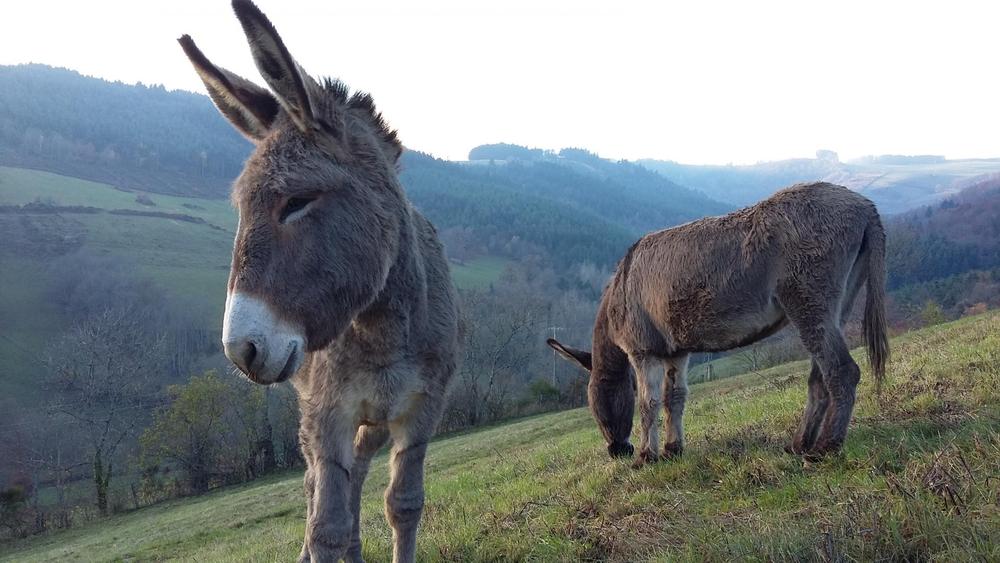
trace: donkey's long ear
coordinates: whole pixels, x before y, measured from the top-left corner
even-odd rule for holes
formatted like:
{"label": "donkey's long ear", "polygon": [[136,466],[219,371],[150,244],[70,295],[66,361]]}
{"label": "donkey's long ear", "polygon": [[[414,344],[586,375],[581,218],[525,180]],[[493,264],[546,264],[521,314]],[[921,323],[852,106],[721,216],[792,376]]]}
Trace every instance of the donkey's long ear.
{"label": "donkey's long ear", "polygon": [[212,100],[223,115],[242,133],[252,141],[260,140],[267,134],[279,110],[278,102],[269,91],[241,77],[211,63],[198,48],[189,35],[183,35],[178,41],[205,85]]}
{"label": "donkey's long ear", "polygon": [[592,370],[592,354],[589,352],[569,347],[563,345],[553,338],[549,338],[545,342],[566,359],[581,366],[589,372]]}
{"label": "donkey's long ear", "polygon": [[307,77],[303,76],[301,69],[291,56],[274,27],[262,12],[249,0],[233,0],[232,4],[234,11],[244,30],[256,65],[262,76],[277,96],[279,101],[301,131],[307,132],[317,128],[317,122],[306,84]]}

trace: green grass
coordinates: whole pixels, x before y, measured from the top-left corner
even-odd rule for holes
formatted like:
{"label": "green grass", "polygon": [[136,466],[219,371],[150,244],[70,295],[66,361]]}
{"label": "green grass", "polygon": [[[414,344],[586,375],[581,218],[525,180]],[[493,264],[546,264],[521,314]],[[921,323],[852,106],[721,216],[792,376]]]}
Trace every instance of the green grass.
{"label": "green grass", "polygon": [[703,382],[707,374],[709,364],[712,364],[712,377],[716,380],[743,374],[749,371],[737,355],[733,354],[694,366],[689,371],[689,381],[694,382]]}
{"label": "green grass", "polygon": [[[420,561],[581,561],[883,560],[996,561],[1000,554],[1000,313],[991,313],[897,337],[882,400],[876,397],[866,369],[851,431],[843,453],[820,463],[806,463],[781,451],[803,408],[807,363],[798,362],[693,387],[686,418],[688,445],[683,458],[632,470],[628,461],[610,461],[587,410],[581,409],[534,417],[433,442],[427,460],[427,501],[419,541]],[[0,559],[22,561],[76,560],[287,561],[297,556],[304,528],[300,473],[218,491],[200,498],[176,500],[9,546]],[[381,493],[387,481],[384,454],[377,459],[366,487],[362,512],[365,556],[373,562],[390,559],[390,532],[381,514]]]}
{"label": "green grass", "polygon": [[462,265],[451,263],[450,267],[452,276],[457,286],[464,288],[485,288],[498,279],[509,262],[506,258],[492,256],[483,256],[470,261]]}
{"label": "green grass", "polygon": [[[208,222],[228,230],[234,230],[236,223],[236,215],[229,201],[224,199],[211,199],[176,197],[152,193],[124,191],[109,185],[40,171],[0,166],[0,205],[23,205],[37,200],[50,201],[61,206],[87,206],[105,209],[123,209],[184,214],[202,218]],[[154,206],[140,204],[136,200],[140,194],[153,201]]]}

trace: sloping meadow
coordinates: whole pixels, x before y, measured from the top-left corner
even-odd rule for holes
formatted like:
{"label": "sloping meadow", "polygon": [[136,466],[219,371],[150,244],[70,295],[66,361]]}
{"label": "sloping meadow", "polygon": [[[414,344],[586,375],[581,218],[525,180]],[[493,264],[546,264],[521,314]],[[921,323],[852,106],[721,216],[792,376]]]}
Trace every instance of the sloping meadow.
{"label": "sloping meadow", "polygon": [[[420,561],[737,560],[1000,560],[1000,314],[992,313],[907,334],[893,341],[893,357],[881,398],[876,396],[866,368],[863,373],[858,406],[843,454],[813,465],[782,452],[804,404],[807,363],[788,364],[755,374],[694,386],[687,413],[688,444],[682,459],[631,469],[629,461],[610,461],[586,409],[534,417],[479,431],[443,437],[432,445],[427,464],[427,500],[419,543]],[[246,561],[291,560],[298,554],[305,519],[299,474],[138,510],[80,529],[32,540],[5,554],[12,560],[81,559],[157,559]],[[376,459],[363,504],[364,553],[371,562],[391,559],[391,534],[381,514],[381,495],[387,479],[384,455]]]}

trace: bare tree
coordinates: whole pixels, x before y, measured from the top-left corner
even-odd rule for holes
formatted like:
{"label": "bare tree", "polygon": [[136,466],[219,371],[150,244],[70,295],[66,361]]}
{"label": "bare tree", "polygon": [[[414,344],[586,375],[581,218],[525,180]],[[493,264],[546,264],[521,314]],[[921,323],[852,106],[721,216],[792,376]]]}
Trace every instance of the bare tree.
{"label": "bare tree", "polygon": [[459,392],[454,397],[466,414],[466,424],[472,426],[500,417],[511,390],[513,378],[522,374],[532,357],[537,354],[536,340],[544,320],[541,307],[523,294],[519,296],[514,292],[507,292],[503,295],[478,292],[466,294],[464,302],[468,316],[466,354],[458,379]]}
{"label": "bare tree", "polygon": [[53,349],[51,355],[52,383],[57,393],[54,401],[50,406],[51,411],[72,421],[86,437],[98,511],[108,513],[108,493],[114,473],[116,456],[121,445],[135,434],[138,422],[151,408],[156,385],[150,376],[159,372],[164,357],[163,338],[145,326],[142,315],[127,308],[107,308],[89,318],[67,334]]}
{"label": "bare tree", "polygon": [[753,372],[760,370],[764,366],[765,358],[765,352],[763,343],[758,342],[743,348],[733,355],[738,365],[742,367],[744,371]]}

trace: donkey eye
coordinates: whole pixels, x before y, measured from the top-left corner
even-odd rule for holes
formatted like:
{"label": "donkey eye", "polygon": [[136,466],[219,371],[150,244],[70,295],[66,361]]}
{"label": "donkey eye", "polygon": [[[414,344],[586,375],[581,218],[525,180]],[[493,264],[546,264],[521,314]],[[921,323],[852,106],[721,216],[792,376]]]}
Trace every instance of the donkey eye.
{"label": "donkey eye", "polygon": [[286,203],[280,214],[279,222],[285,223],[291,219],[295,219],[303,214],[306,207],[316,199],[316,197],[291,197]]}

